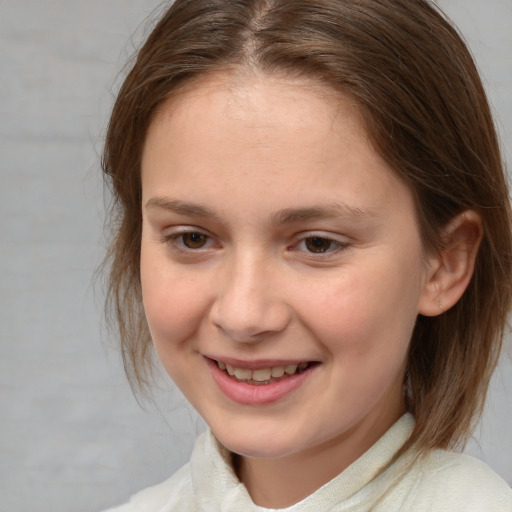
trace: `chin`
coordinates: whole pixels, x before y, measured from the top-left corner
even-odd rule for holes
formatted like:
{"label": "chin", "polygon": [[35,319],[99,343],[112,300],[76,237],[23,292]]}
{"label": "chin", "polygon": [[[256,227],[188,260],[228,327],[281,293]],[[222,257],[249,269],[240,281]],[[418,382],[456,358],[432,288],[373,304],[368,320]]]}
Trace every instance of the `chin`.
{"label": "chin", "polygon": [[243,457],[256,458],[280,458],[297,451],[297,443],[287,435],[285,439],[281,439],[276,436],[269,433],[259,433],[252,431],[245,434],[235,435],[231,432],[218,432],[212,429],[215,436],[223,446],[232,452]]}

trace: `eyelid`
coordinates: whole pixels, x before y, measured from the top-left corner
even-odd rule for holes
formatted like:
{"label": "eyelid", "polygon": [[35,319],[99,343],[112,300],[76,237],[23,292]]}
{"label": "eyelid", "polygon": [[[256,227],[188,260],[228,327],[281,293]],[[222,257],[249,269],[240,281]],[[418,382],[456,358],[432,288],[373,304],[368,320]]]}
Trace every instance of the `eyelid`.
{"label": "eyelid", "polygon": [[[349,248],[352,242],[348,238],[344,236],[323,231],[308,231],[306,232],[302,232],[296,236],[296,240],[291,247],[292,250],[298,250],[308,255],[308,257],[317,258],[326,258],[334,255]],[[309,251],[297,249],[298,246],[306,240],[311,238],[321,238],[332,242],[336,247],[327,251],[317,253]]]}
{"label": "eyelid", "polygon": [[[196,254],[204,252],[211,249],[211,244],[208,242],[215,243],[215,238],[211,233],[204,229],[191,225],[181,225],[180,226],[176,226],[167,229],[157,238],[164,244],[177,251],[188,254]],[[197,233],[206,237],[207,237],[207,246],[195,249],[189,248],[182,244],[178,244],[179,237],[191,233]]]}
{"label": "eyelid", "polygon": [[333,241],[342,244],[348,244],[349,242],[348,237],[343,235],[325,231],[313,230],[309,231],[302,232],[296,235],[297,242],[309,238],[321,238]]}
{"label": "eyelid", "polygon": [[[332,257],[348,249],[352,242],[345,236],[329,232],[312,230],[299,233],[294,236],[294,240],[288,246],[287,250],[300,253],[305,257],[316,260],[325,259]],[[193,225],[180,225],[167,228],[158,238],[160,242],[175,251],[187,255],[199,255],[211,250],[221,247],[216,238],[216,237],[207,230]],[[317,238],[324,239],[331,242],[335,246],[323,252],[314,252],[300,247],[300,245],[310,238]],[[179,242],[179,237],[191,233],[197,233],[207,238],[205,246],[197,248],[191,248]]]}

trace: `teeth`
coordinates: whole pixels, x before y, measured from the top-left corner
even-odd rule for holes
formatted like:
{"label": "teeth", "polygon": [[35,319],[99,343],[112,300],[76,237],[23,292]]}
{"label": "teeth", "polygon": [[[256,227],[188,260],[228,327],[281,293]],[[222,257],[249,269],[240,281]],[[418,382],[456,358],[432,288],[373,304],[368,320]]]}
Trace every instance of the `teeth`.
{"label": "teeth", "polygon": [[297,365],[293,364],[285,367],[285,372],[290,375],[293,375],[296,371],[298,367]]}
{"label": "teeth", "polygon": [[259,382],[268,381],[271,377],[272,372],[270,368],[266,369],[253,370],[252,373],[252,379]]}
{"label": "teeth", "polygon": [[276,366],[278,367],[273,367],[271,371],[271,376],[277,378],[279,378],[283,376],[285,372],[285,370],[283,366]]}
{"label": "teeth", "polygon": [[229,375],[235,377],[239,380],[253,380],[259,382],[263,382],[268,381],[272,378],[282,378],[285,374],[290,376],[295,374],[298,371],[302,371],[307,368],[309,363],[305,362],[301,362],[300,364],[292,364],[285,366],[277,366],[270,368],[266,368],[254,370],[246,368],[240,368],[234,367],[221,361],[217,361],[218,367],[222,370],[226,370]]}
{"label": "teeth", "polygon": [[242,380],[247,380],[251,379],[252,370],[248,369],[235,368],[234,370],[234,374],[237,379]]}

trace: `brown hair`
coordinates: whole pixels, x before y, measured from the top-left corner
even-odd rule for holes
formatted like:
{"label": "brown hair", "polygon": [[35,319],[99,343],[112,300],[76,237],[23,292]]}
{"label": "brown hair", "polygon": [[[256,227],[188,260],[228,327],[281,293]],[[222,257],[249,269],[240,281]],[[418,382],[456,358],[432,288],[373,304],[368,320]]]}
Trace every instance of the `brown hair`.
{"label": "brown hair", "polygon": [[109,124],[102,164],[114,198],[111,216],[114,235],[109,252],[110,273],[108,301],[120,331],[125,368],[135,390],[147,384],[151,343],[142,308],[139,268],[141,231],[141,192],[140,163],[146,132],[158,105],[192,80],[217,70],[256,69],[268,73],[292,73],[312,78],[351,97],[360,109],[370,138],[383,158],[408,185],[415,197],[419,223],[427,252],[441,247],[440,229],[457,214],[469,208],[481,214],[484,234],[470,285],[459,302],[451,309],[438,317],[418,317],[411,342],[406,379],[407,403],[417,422],[407,446],[414,445],[422,452],[435,447],[445,448],[466,440],[482,408],[488,384],[498,357],[511,294],[511,217],[507,189],[496,134],[488,103],[474,62],[459,34],[434,5],[425,0],[176,0],[157,24],[140,51],[119,92]]}

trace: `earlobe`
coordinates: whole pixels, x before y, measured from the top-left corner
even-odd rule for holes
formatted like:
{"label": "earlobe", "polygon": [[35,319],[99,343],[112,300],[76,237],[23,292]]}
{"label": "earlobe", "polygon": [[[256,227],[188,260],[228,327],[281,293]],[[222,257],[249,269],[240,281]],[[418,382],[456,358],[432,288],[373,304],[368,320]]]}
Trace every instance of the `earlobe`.
{"label": "earlobe", "polygon": [[427,316],[438,316],[456,304],[466,289],[473,274],[476,258],[483,234],[482,222],[479,214],[472,210],[467,210],[454,217],[443,229],[441,235],[442,245],[437,253],[430,258],[423,293],[420,299],[418,313]]}

